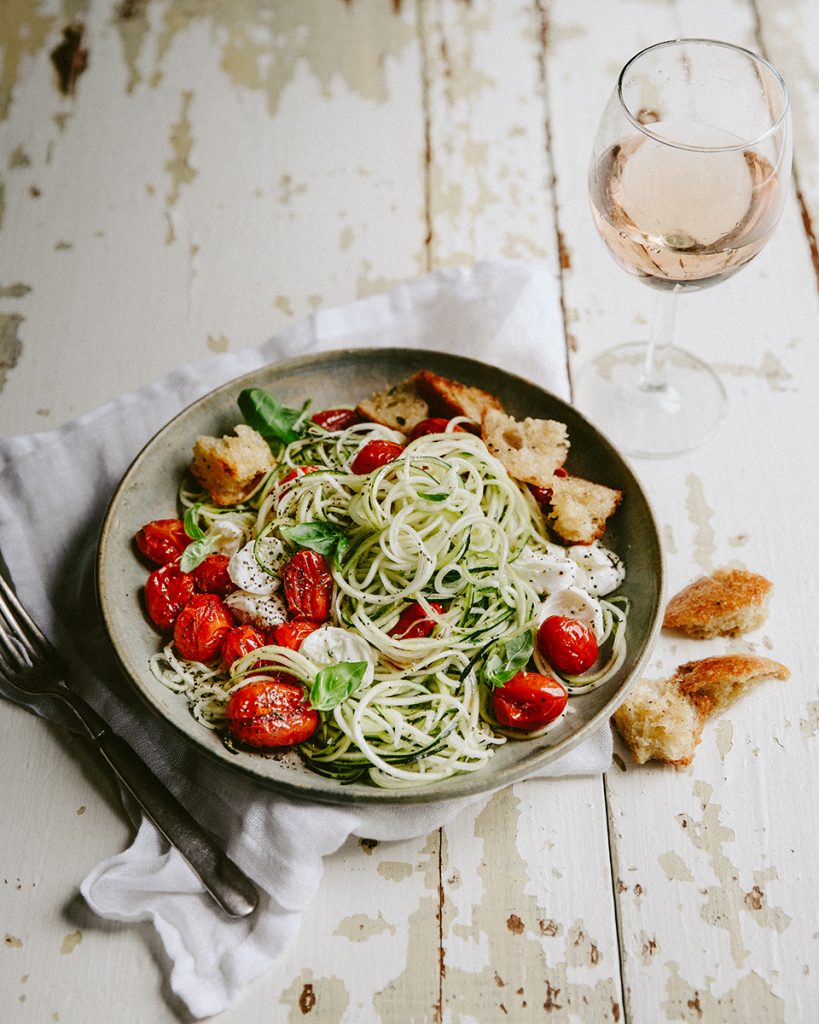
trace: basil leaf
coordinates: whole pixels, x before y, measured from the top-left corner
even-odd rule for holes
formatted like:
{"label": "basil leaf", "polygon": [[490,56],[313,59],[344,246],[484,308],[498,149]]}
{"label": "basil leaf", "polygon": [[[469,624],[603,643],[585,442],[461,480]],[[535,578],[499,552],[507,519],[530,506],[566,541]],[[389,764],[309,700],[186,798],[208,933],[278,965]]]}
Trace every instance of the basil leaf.
{"label": "basil leaf", "polygon": [[427,500],[438,502],[446,500],[450,495],[447,493],[425,493],[419,492],[419,496]]}
{"label": "basil leaf", "polygon": [[202,503],[195,503],[185,511],[183,523],[185,532],[193,541],[199,541],[204,538],[205,533],[198,524],[198,511],[202,507]]}
{"label": "basil leaf", "polygon": [[250,388],[242,390],[238,399],[238,404],[246,423],[267,439],[273,437],[289,444],[304,435],[306,428],[306,413],[309,402],[305,404],[300,411],[280,404],[273,395],[263,389]]}
{"label": "basil leaf", "polygon": [[505,641],[499,641],[491,646],[481,671],[481,678],[484,683],[493,688],[505,685],[522,669],[528,664],[533,652],[533,640],[531,631],[526,631]]}
{"label": "basil leaf", "polygon": [[301,547],[310,549],[325,556],[340,559],[349,544],[344,528],[328,521],[316,521],[293,526],[284,526],[280,528],[280,534],[284,539]]}
{"label": "basil leaf", "polygon": [[203,534],[202,538],[193,542],[186,547],[180,559],[180,569],[184,572],[190,572],[203,562],[206,557],[214,551],[219,538],[213,537],[207,537]]}
{"label": "basil leaf", "polygon": [[342,662],[322,668],[317,674],[311,688],[309,697],[311,706],[316,710],[332,710],[349,697],[361,684],[368,666],[366,660],[356,662]]}

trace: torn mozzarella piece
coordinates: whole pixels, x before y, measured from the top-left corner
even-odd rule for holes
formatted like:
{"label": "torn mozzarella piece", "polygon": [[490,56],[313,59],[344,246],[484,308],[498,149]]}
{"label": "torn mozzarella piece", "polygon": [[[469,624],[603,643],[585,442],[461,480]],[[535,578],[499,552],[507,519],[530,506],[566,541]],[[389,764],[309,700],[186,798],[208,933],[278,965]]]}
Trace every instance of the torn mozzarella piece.
{"label": "torn mozzarella piece", "polygon": [[213,543],[212,552],[232,557],[246,541],[249,531],[241,521],[229,514],[224,514],[215,519],[207,531],[207,536]]}
{"label": "torn mozzarella piece", "polygon": [[538,551],[526,544],[514,564],[515,568],[531,585],[539,593],[551,593],[567,588],[574,583],[577,570],[575,562],[565,556],[564,550],[555,546],[546,551]]}
{"label": "torn mozzarella piece", "polygon": [[621,560],[615,553],[596,542],[590,546],[578,545],[569,548],[567,552],[569,557],[577,566],[576,584],[598,597],[611,593],[622,583],[625,577],[625,569]]}
{"label": "torn mozzarella piece", "polygon": [[551,616],[559,616],[578,620],[586,625],[593,631],[598,642],[602,642],[604,631],[602,611],[594,597],[578,587],[572,586],[556,592],[551,595],[541,604],[538,620],[538,626]]}
{"label": "torn mozzarella piece", "polygon": [[225,602],[230,608],[237,620],[241,623],[253,625],[263,629],[269,629],[288,620],[288,610],[284,600],[278,595],[273,594],[267,595],[252,594],[244,590],[237,590],[227,596]]}
{"label": "torn mozzarella piece", "polygon": [[345,629],[331,626],[323,626],[306,636],[299,649],[300,653],[317,665],[324,667],[344,662],[367,662],[368,666],[365,672],[362,685],[368,685],[373,681],[376,658],[375,652],[363,638]]}
{"label": "torn mozzarella piece", "polygon": [[273,575],[263,567],[276,572],[284,558],[284,549],[282,543],[274,537],[263,537],[257,542],[252,540],[232,556],[228,565],[228,574],[237,587],[252,594],[265,596],[273,593],[280,585],[279,575]]}

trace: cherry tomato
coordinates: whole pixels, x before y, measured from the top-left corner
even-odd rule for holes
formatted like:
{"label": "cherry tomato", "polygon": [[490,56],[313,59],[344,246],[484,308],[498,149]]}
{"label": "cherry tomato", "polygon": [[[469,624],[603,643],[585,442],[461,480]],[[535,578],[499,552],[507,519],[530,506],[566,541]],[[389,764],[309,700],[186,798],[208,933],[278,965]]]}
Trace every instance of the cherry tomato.
{"label": "cherry tomato", "polygon": [[301,549],[287,562],[282,571],[282,578],[286,601],[292,615],[299,618],[306,618],[318,623],[324,622],[329,618],[333,589],[333,580],[327,563],[323,555],[309,549]]}
{"label": "cherry tomato", "polygon": [[592,629],[576,619],[558,616],[549,616],[539,627],[537,636],[538,648],[549,663],[559,672],[574,675],[584,672],[596,662],[598,655],[598,645]]}
{"label": "cherry tomato", "polygon": [[183,522],[178,519],[160,519],[148,523],[139,530],[135,536],[135,540],[138,550],[155,564],[162,565],[174,562],[179,558],[190,542],[190,538],[186,535]]}
{"label": "cherry tomato", "polygon": [[[410,439],[414,440],[419,437],[431,434],[445,433],[448,425],[450,421],[446,418],[442,417],[433,417],[422,420],[414,427],[410,433]],[[459,424],[453,429],[457,432],[465,432],[464,427]]]}
{"label": "cherry tomato", "polygon": [[[425,638],[431,635],[438,622],[428,617],[427,613],[419,602],[414,602],[402,611],[396,624],[390,632],[390,635],[399,639],[406,639]],[[430,602],[430,607],[436,614],[442,614],[445,610],[442,604],[435,602]]]}
{"label": "cherry tomato", "polygon": [[298,650],[306,637],[319,628],[318,623],[304,619],[299,619],[277,625],[272,629],[272,639],[274,644],[294,650]]}
{"label": "cherry tomato", "polygon": [[213,554],[206,557],[191,573],[194,579],[197,591],[225,596],[237,589],[228,573],[228,565],[230,560],[227,556],[220,554]]}
{"label": "cherry tomato", "polygon": [[226,709],[226,722],[229,733],[237,740],[246,745],[259,748],[273,748],[298,744],[309,738],[318,726],[319,714],[308,704],[303,687],[298,684],[266,679],[250,682],[235,691],[229,698]]}
{"label": "cherry tomato", "polygon": [[550,487],[543,487],[538,485],[530,484],[529,487],[536,501],[541,508],[548,508],[551,504],[554,490]]}
{"label": "cherry tomato", "polygon": [[341,431],[355,424],[361,422],[361,418],[354,409],[344,408],[334,408],[320,411],[314,414],[311,418],[313,422],[327,430],[333,432]]}
{"label": "cherry tomato", "polygon": [[395,442],[380,440],[373,440],[364,444],[355,457],[351,465],[352,472],[358,475],[364,475],[399,458],[404,450],[403,446]]}
{"label": "cherry tomato", "polygon": [[[235,660],[267,644],[269,640],[260,630],[249,624],[232,627],[223,637],[221,643],[221,654],[224,665],[228,670]],[[258,663],[253,667],[258,667]]]}
{"label": "cherry tomato", "polygon": [[229,610],[220,597],[213,594],[194,594],[179,614],[174,625],[174,641],[180,655],[187,660],[207,662],[216,656],[225,636],[234,626],[234,620]]}
{"label": "cherry tomato", "polygon": [[167,564],[155,570],[148,576],[145,586],[145,600],[148,613],[152,621],[163,631],[171,630],[179,614],[194,594],[194,580],[191,574],[182,572],[177,564]]}
{"label": "cherry tomato", "polygon": [[528,731],[539,729],[555,719],[564,711],[568,697],[567,691],[562,683],[551,677],[532,672],[520,671],[504,686],[494,690],[492,696],[492,711],[498,722],[507,727]]}

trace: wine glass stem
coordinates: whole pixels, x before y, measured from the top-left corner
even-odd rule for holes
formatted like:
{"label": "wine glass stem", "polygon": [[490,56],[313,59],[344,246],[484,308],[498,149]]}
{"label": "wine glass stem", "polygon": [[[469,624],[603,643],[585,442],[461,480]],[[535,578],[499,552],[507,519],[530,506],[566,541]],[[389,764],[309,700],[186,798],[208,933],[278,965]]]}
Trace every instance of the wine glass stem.
{"label": "wine glass stem", "polygon": [[668,357],[674,340],[679,286],[669,291],[661,291],[658,295],[647,350],[640,380],[641,390],[653,392],[663,391],[668,387],[667,370]]}

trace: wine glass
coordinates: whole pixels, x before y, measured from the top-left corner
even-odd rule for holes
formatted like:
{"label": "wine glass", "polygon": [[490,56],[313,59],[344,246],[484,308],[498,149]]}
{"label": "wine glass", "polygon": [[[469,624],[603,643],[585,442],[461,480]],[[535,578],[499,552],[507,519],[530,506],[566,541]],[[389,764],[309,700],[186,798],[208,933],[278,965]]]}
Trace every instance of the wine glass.
{"label": "wine glass", "polygon": [[627,454],[660,458],[693,450],[711,434],[726,409],[726,395],[718,378],[700,358],[672,345],[677,295],[721,282],[751,260],[764,247],[778,223],[789,184],[792,146],[787,88],[780,74],[763,58],[734,44],[706,39],[676,39],[647,47],[624,66],[600,123],[590,166],[589,191],[595,226],[620,267],[660,291],[649,341],[628,343],[609,350],[583,369],[575,381],[574,400]]}

